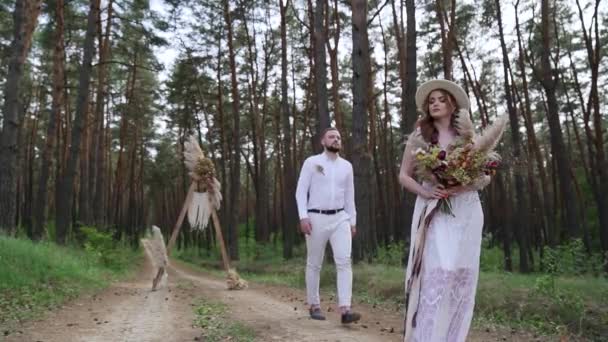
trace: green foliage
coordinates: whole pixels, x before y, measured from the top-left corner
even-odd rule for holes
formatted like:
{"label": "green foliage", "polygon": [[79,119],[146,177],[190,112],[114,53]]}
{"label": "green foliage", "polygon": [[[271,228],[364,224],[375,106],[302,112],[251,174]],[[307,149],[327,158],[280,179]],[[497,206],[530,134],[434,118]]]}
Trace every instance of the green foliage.
{"label": "green foliage", "polygon": [[483,272],[501,272],[504,268],[504,255],[502,251],[499,247],[494,247],[492,248],[484,248],[481,250],[480,263],[480,270]]}
{"label": "green foliage", "polygon": [[568,243],[554,247],[544,246],[543,266],[545,271],[551,274],[558,275],[577,275],[586,274],[601,275],[604,266],[602,255],[594,252],[591,256],[586,252],[585,247],[581,239],[572,239]]}
{"label": "green foliage", "polygon": [[80,232],[84,235],[84,241],[83,245],[86,252],[96,257],[99,263],[104,266],[109,268],[118,270],[124,268],[123,262],[128,259],[125,254],[126,252],[126,248],[122,248],[119,243],[114,240],[110,232],[102,232],[93,227],[88,227],[84,226],[79,228]]}
{"label": "green foliage", "polygon": [[109,281],[125,275],[129,269],[141,255],[126,248],[119,255],[121,261],[110,267],[104,264],[93,252],[72,247],[62,247],[49,242],[34,243],[29,240],[0,236],[0,330],[10,330],[13,322],[34,317],[48,309],[59,305],[67,299],[72,298],[85,291],[95,290],[107,285]]}
{"label": "green foliage", "polygon": [[553,334],[559,331],[592,338],[608,333],[605,322],[608,322],[608,306],[597,304],[608,302],[608,286],[603,279],[588,277],[566,278],[549,274],[533,275],[525,275],[505,273],[481,273],[476,298],[475,316],[477,320],[487,321],[516,328],[530,329],[545,334]]}
{"label": "green foliage", "polygon": [[373,263],[377,263],[387,265],[396,266],[400,266],[402,263],[404,250],[405,250],[404,243],[401,241],[389,244],[388,246],[383,246],[379,247],[377,251],[377,255],[373,259]]}
{"label": "green foliage", "polygon": [[200,327],[204,330],[202,336],[204,341],[214,342],[215,341],[228,341],[246,342],[255,340],[255,335],[252,329],[240,323],[229,320],[227,313],[227,308],[224,304],[211,302],[201,299],[196,305],[195,310],[195,317],[194,324]]}

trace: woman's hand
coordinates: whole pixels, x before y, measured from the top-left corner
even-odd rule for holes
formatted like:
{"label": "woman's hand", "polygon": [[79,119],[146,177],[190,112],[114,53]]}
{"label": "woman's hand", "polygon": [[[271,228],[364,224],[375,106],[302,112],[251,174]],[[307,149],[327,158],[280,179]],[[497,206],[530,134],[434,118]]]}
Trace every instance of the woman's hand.
{"label": "woman's hand", "polygon": [[460,185],[458,186],[449,187],[446,191],[449,195],[450,196],[454,196],[466,191],[466,187]]}
{"label": "woman's hand", "polygon": [[441,185],[436,185],[430,190],[425,190],[425,193],[421,194],[424,198],[429,199],[439,199],[446,198],[450,196],[450,193]]}

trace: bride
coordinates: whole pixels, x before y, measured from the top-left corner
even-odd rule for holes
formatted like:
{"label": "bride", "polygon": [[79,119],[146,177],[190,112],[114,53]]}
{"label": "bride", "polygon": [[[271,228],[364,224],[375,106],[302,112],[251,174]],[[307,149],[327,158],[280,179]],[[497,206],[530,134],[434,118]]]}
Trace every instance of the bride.
{"label": "bride", "polygon": [[[421,85],[416,92],[416,105],[423,114],[416,124],[416,128],[409,138],[404,151],[399,177],[399,183],[409,191],[417,195],[411,229],[411,244],[406,272],[406,308],[404,342],[417,341],[427,342],[438,341],[465,341],[471,322],[478,278],[483,219],[483,213],[477,190],[489,184],[490,176],[479,177],[472,185],[446,188],[427,182],[419,183],[414,177],[416,162],[414,154],[416,141],[446,149],[458,138],[474,139],[474,132],[468,111],[470,103],[465,91],[455,83],[447,80],[431,80]],[[436,209],[438,200],[449,197],[453,216]]]}

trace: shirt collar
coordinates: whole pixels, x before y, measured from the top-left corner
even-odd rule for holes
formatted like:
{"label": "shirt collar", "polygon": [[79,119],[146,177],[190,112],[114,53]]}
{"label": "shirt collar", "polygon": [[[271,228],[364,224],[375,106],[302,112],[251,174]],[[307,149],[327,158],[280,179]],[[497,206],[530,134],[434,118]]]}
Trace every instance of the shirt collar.
{"label": "shirt collar", "polygon": [[339,161],[340,157],[339,153],[335,154],[337,155],[337,158],[335,160],[331,158],[329,154],[325,151],[324,151],[321,153],[324,159],[325,160],[331,162]]}

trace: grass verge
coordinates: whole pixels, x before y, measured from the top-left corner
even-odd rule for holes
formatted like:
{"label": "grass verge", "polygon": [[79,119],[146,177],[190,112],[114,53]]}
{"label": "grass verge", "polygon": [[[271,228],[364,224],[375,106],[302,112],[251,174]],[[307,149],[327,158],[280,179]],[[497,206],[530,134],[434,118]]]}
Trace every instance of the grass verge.
{"label": "grass verge", "polygon": [[253,330],[239,322],[231,321],[228,316],[226,304],[200,299],[195,303],[195,325],[203,329],[201,340],[211,342],[222,341],[251,342],[255,341],[255,334]]}
{"label": "grass verge", "polygon": [[85,292],[98,290],[106,286],[111,282],[125,277],[133,267],[142,260],[141,252],[134,251],[127,247],[117,247],[112,250],[112,262],[107,262],[107,259],[96,250],[90,249],[85,250],[74,247],[62,247],[53,243],[45,242],[34,243],[30,240],[7,237],[0,235],[0,334],[8,334],[16,322],[35,318],[47,310],[57,307],[67,300],[75,297]]}
{"label": "grass verge", "polygon": [[[608,283],[605,278],[589,276],[553,276],[540,273],[523,275],[497,271],[481,271],[476,298],[474,324],[478,329],[491,325],[525,330],[544,335],[554,336],[567,334],[595,341],[600,341],[608,336]],[[403,287],[404,271],[402,267],[389,265],[360,263],[354,266],[354,289],[357,300],[372,304],[385,305],[392,307],[403,305],[404,299]],[[304,288],[304,259],[300,257],[287,261],[277,258],[239,261],[232,263],[242,277],[247,280],[265,284]],[[223,277],[219,261],[201,257],[197,252],[185,250],[174,254],[177,258]],[[321,287],[328,292],[335,292],[335,270],[333,265],[325,265],[322,270]]]}

